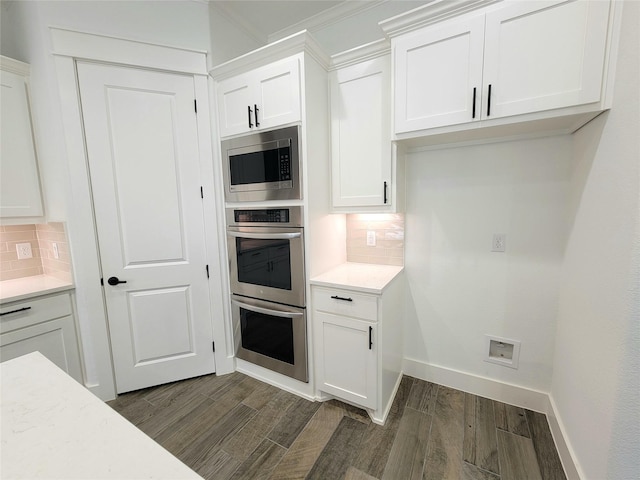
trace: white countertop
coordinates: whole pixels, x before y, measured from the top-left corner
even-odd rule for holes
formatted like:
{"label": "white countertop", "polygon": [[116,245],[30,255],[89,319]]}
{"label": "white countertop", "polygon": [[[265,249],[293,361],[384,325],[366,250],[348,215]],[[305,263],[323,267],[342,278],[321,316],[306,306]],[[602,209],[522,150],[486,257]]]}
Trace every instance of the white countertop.
{"label": "white countertop", "polygon": [[74,289],[73,283],[63,281],[51,276],[43,275],[37,275],[17,279],[0,281],[0,303],[7,303],[32,298],[37,296]]}
{"label": "white countertop", "polygon": [[9,479],[201,479],[198,475],[39,353],[35,352],[0,364],[2,384],[1,411],[1,477]]}
{"label": "white countertop", "polygon": [[311,279],[310,284],[315,285],[337,288],[345,288],[366,293],[381,294],[385,288],[399,273],[403,271],[403,267],[399,266],[393,266],[369,264],[347,262]]}

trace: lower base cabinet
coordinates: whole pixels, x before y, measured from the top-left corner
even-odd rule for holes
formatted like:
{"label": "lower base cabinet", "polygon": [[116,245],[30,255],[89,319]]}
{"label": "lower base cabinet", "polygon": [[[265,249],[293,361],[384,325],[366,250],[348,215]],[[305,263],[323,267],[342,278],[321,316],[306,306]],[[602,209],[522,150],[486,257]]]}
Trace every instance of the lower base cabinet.
{"label": "lower base cabinet", "polygon": [[313,318],[315,345],[315,369],[318,391],[357,406],[365,408],[375,423],[384,424],[402,375],[402,323],[403,319],[402,284],[402,275],[398,275],[380,294],[367,294],[345,288],[330,288],[312,285]]}
{"label": "lower base cabinet", "polygon": [[38,351],[82,384],[83,379],[79,353],[78,343],[70,296],[67,292],[48,296],[38,297],[28,300],[3,304],[0,308],[0,361],[6,361],[33,352]]}

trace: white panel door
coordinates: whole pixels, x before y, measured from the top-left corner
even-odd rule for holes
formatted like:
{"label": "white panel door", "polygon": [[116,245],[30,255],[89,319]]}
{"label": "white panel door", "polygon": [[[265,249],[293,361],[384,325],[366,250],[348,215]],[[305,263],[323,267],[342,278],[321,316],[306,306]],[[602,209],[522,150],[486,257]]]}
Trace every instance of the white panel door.
{"label": "white panel door", "polygon": [[300,69],[298,57],[294,57],[265,66],[256,70],[254,74],[256,85],[256,99],[251,108],[258,107],[257,118],[257,129],[267,129],[294,122],[299,121],[301,117]]}
{"label": "white panel door", "polygon": [[332,203],[334,207],[355,206],[382,206],[389,202],[392,178],[391,135],[389,104],[390,87],[389,58],[385,56],[332,72],[330,79],[332,152]]}
{"label": "white panel door", "polygon": [[484,29],[484,15],[478,15],[466,19],[447,22],[442,25],[399,38],[395,44],[395,132],[400,133],[441,126],[460,124],[479,119],[479,110],[482,81],[482,72]]}
{"label": "white panel door", "polygon": [[515,115],[600,101],[609,10],[609,1],[570,0],[563,1],[514,2],[487,14],[484,68],[485,99],[482,110],[483,116],[487,116],[487,93],[491,84],[491,106],[488,118]]}
{"label": "white panel door", "polygon": [[[207,283],[203,207],[200,195],[200,177],[196,114],[194,110],[194,78],[183,75],[88,63],[78,63],[78,74],[89,164],[117,389],[118,393],[214,372],[212,329]],[[107,282],[111,276],[125,282],[113,286]]]}
{"label": "white panel door", "polygon": [[314,311],[314,321],[318,326],[320,351],[317,357],[319,364],[317,368],[319,386],[320,390],[364,407],[376,408],[377,400],[377,332],[376,324],[322,312]]}

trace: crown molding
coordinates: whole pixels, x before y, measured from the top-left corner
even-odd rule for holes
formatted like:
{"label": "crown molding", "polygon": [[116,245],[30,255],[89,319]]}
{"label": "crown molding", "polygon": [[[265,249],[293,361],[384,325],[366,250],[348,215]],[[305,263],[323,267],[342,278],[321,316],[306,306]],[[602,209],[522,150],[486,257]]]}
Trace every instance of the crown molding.
{"label": "crown molding", "polygon": [[30,76],[30,65],[26,63],[4,56],[0,56],[0,70],[9,72],[23,76]]}
{"label": "crown molding", "polygon": [[389,39],[382,39],[341,52],[331,56],[331,64],[329,68],[330,71],[334,70],[375,58],[390,54],[391,50]]}
{"label": "crown molding", "polygon": [[315,39],[305,30],[273,43],[264,46],[229,61],[216,66],[209,70],[209,75],[213,78],[217,80],[229,77],[266,64],[303,52],[308,54],[322,65],[324,69],[328,69],[330,64],[330,59],[322,49]]}
{"label": "crown molding", "polygon": [[378,24],[388,37],[392,37],[415,30],[434,23],[470,12],[502,1],[504,0],[434,0],[429,3],[409,11],[379,22]]}
{"label": "crown molding", "polygon": [[269,35],[268,40],[270,43],[291,35],[299,31],[304,30],[312,32],[320,30],[351,17],[388,2],[389,0],[371,0],[367,1],[353,0],[348,0],[318,13],[297,23]]}

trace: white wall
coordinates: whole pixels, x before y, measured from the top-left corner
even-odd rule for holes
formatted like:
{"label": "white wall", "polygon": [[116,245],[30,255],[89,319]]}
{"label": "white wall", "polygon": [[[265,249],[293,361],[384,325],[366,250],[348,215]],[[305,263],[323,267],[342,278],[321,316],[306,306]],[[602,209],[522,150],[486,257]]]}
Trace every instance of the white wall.
{"label": "white wall", "polygon": [[[569,188],[571,141],[569,136],[555,137],[441,149],[410,154],[407,158],[407,193],[405,265],[408,283],[408,320],[405,331],[405,358],[424,364],[440,367],[545,392],[550,388],[552,370],[559,276],[566,236],[567,203]],[[513,369],[483,361],[485,353],[485,333],[521,341],[519,369]],[[493,233],[506,233],[506,253],[491,252]]]}
{"label": "white wall", "polygon": [[256,38],[251,36],[226,15],[222,9],[218,8],[213,3],[210,5],[209,18],[211,41],[211,53],[208,59],[209,66],[216,66],[234,58],[263,46],[266,42],[261,42]]}
{"label": "white wall", "polygon": [[599,117],[576,133],[573,157],[571,228],[562,271],[555,359],[551,395],[561,424],[584,479],[636,479],[640,473],[640,94],[640,2],[625,2],[613,106],[611,111]]}

